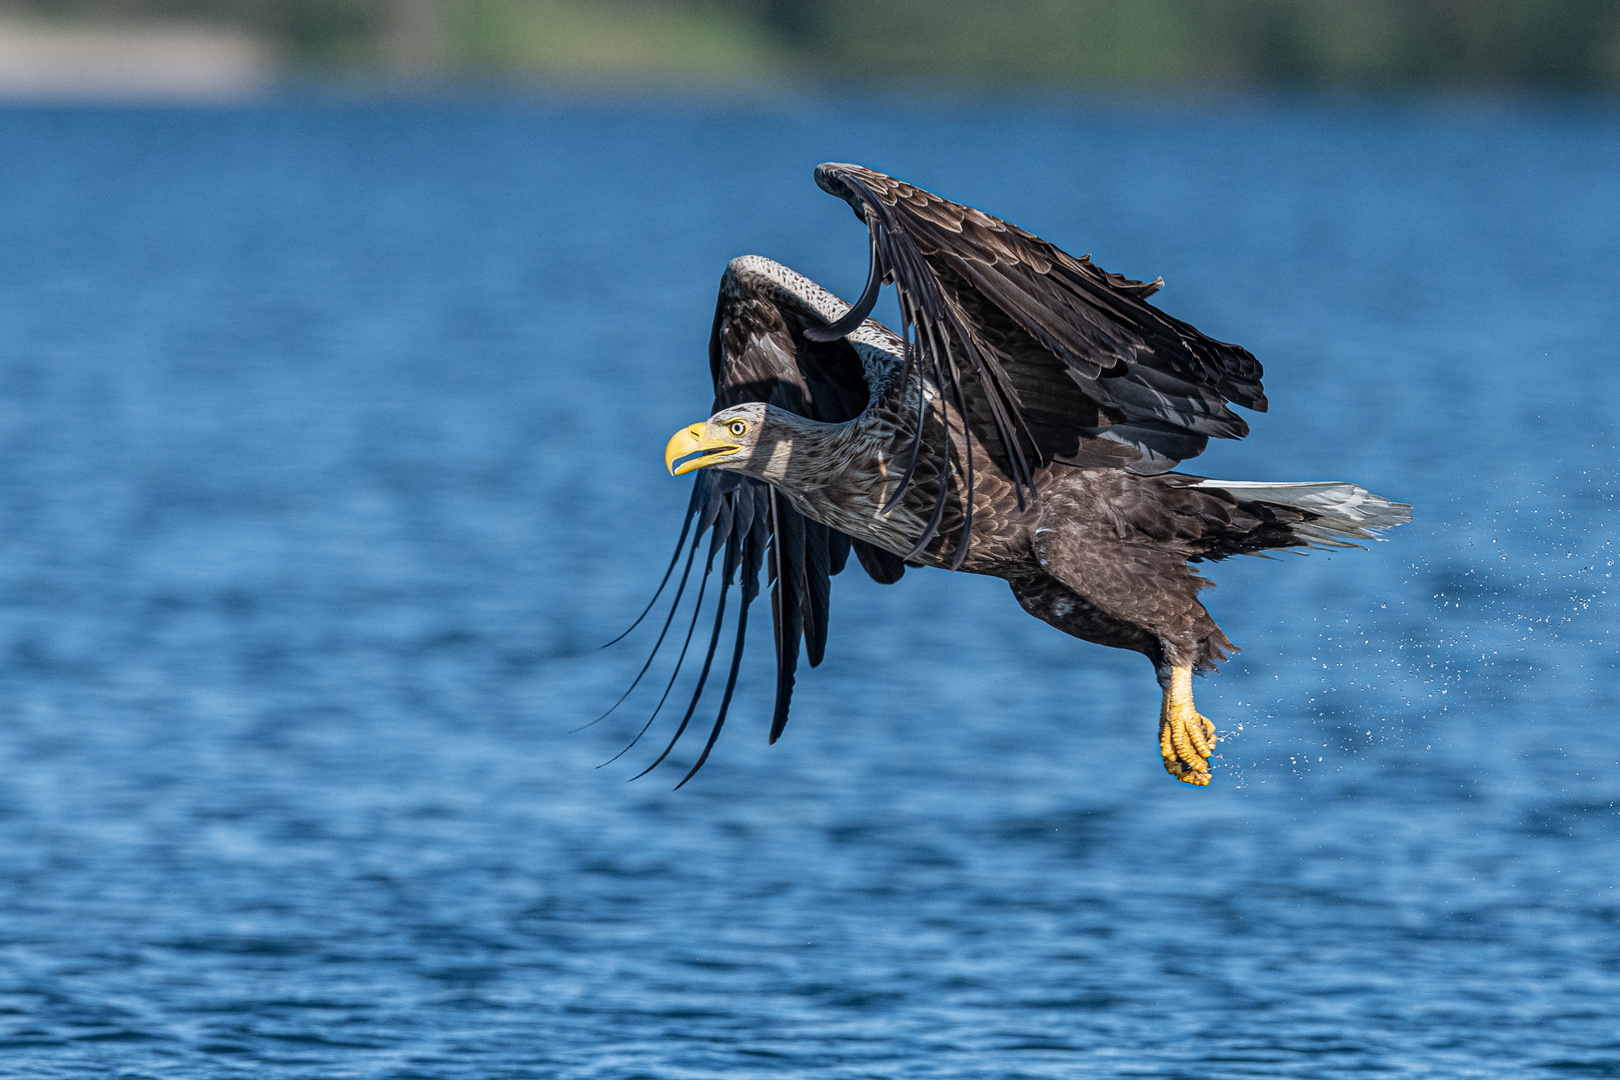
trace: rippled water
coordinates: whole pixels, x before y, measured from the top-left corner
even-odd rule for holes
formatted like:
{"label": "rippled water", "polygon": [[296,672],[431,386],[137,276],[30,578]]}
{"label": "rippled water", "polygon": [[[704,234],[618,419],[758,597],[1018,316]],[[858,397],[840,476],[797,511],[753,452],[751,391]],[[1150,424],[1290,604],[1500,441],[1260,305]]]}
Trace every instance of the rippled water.
{"label": "rippled water", "polygon": [[[0,1074],[23,1077],[1025,1077],[1620,1076],[1620,990],[1615,455],[1620,387],[1620,115],[1605,104],[934,105],[848,100],[806,104],[296,104],[218,111],[16,109],[0,112]],[[1227,736],[1211,790],[1168,781],[1155,750],[1157,687],[1144,660],[1075,642],[1022,614],[1001,582],[917,571],[893,588],[838,578],[828,662],[802,679],[788,736],[767,749],[768,647],[745,673],[741,708],[705,773],[677,794],[672,767],[626,785],[651,752],[595,770],[635,732],[642,704],[574,735],[635,673],[647,638],[602,653],[656,583],[687,493],[660,465],[668,433],[707,412],[705,345],[717,277],[732,254],[770,254],[851,295],[866,271],[861,229],[809,176],[827,158],[866,162],[999,213],[1121,272],[1167,278],[1166,307],[1263,358],[1273,407],[1246,443],[1216,445],[1195,469],[1231,479],[1351,479],[1417,506],[1417,520],[1371,551],[1220,565],[1210,607],[1245,651],[1198,693]]]}

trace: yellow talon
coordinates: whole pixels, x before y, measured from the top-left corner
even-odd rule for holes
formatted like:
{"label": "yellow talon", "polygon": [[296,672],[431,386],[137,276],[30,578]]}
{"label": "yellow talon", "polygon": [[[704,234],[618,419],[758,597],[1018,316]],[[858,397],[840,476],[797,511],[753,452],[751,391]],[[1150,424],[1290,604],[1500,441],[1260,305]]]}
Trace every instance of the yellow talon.
{"label": "yellow talon", "polygon": [[1192,667],[1173,667],[1163,694],[1160,728],[1160,747],[1166,771],[1182,782],[1204,787],[1210,783],[1210,769],[1208,759],[1213,753],[1217,740],[1214,724],[1198,713],[1193,704],[1191,688]]}

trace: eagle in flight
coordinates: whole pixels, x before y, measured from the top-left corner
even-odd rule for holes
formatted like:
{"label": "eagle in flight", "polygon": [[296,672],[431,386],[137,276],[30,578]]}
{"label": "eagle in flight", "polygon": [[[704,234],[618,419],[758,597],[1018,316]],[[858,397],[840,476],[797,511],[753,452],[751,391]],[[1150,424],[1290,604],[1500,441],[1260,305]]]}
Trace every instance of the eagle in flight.
{"label": "eagle in flight", "polygon": [[[665,642],[701,549],[708,548],[675,674],[689,653],[710,579],[719,571],[713,622],[691,702],[655,768],[689,728],[721,647],[728,591],[739,590],[729,671],[709,737],[683,784],[706,762],[729,711],[762,568],[770,590],[777,677],[771,742],[786,724],[802,640],[811,667],[822,661],[828,630],[830,580],[851,555],[879,583],[897,582],[907,566],[939,567],[1004,578],[1026,612],[1079,639],[1142,653],[1152,661],[1163,692],[1158,744],[1166,771],[1185,784],[1208,785],[1216,728],[1193,707],[1191,676],[1212,670],[1234,647],[1197,599],[1207,583],[1188,564],[1284,548],[1347,547],[1410,519],[1410,509],[1343,482],[1270,483],[1221,481],[1170,471],[1215,438],[1242,438],[1249,428],[1230,406],[1265,411],[1261,364],[1242,347],[1214,340],[1148,302],[1161,285],[1106,272],[1009,223],[859,165],[828,163],[814,171],[819,187],[847,201],[868,231],[871,263],[865,290],[853,306],[783,265],[757,255],[735,258],[723,274],[708,353],[715,395],[710,418],[678,431],[666,447],[671,474],[697,473],[684,528],[653,605],[686,559],[654,656]],[[885,283],[896,290],[901,322],[899,333],[868,317]]]}

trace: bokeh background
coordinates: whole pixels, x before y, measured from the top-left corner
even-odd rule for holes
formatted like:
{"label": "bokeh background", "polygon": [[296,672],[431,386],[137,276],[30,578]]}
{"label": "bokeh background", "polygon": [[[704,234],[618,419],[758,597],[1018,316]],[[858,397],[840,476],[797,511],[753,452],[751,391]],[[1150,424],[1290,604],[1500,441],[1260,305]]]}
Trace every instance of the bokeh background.
{"label": "bokeh background", "polygon": [[1221,86],[1591,88],[1620,87],[1620,10],[1605,0],[1133,0],[578,0],[7,0],[0,4],[0,89],[69,92],[74,86],[200,94],[238,92],[276,80],[342,77],[441,82],[695,82],[713,84],[895,82],[1130,89]]}
{"label": "bokeh background", "polygon": [[[25,1078],[963,1077],[1620,1077],[1620,620],[1612,590],[1620,523],[1620,118],[1615,4],[1564,2],[713,3],[138,3],[0,5],[0,1076]],[[883,588],[850,571],[835,581],[827,663],[802,675],[787,736],[768,748],[769,647],[757,641],[726,735],[695,782],[671,792],[696,746],[634,784],[679,714],[610,766],[650,713],[654,692],[587,728],[641,668],[649,628],[603,652],[646,601],[670,553],[689,486],[662,471],[665,438],[708,410],[706,342],[720,270],[737,253],[772,255],[849,296],[865,281],[865,234],[809,177],[822,159],[863,161],[1015,221],[1117,272],[1166,279],[1165,308],[1263,359],[1272,410],[1190,467],[1242,480],[1349,479],[1416,506],[1415,520],[1369,550],[1217,565],[1208,604],[1243,651],[1197,692],[1223,736],[1214,786],[1198,791],[1168,780],[1156,754],[1157,686],[1141,658],[1080,644],[1023,615],[1001,582],[923,571]]]}

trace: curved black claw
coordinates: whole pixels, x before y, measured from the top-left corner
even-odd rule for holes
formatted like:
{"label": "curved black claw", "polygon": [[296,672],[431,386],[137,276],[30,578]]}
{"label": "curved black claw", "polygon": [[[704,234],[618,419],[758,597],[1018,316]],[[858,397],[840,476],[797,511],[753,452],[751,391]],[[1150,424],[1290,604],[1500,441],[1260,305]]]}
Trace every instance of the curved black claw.
{"label": "curved black claw", "polygon": [[852,308],[838,320],[824,327],[807,328],[804,332],[806,338],[812,341],[826,343],[843,338],[860,327],[875,307],[880,291],[883,278],[878,240],[875,228],[871,237],[871,258],[868,279],[862,293]]}

